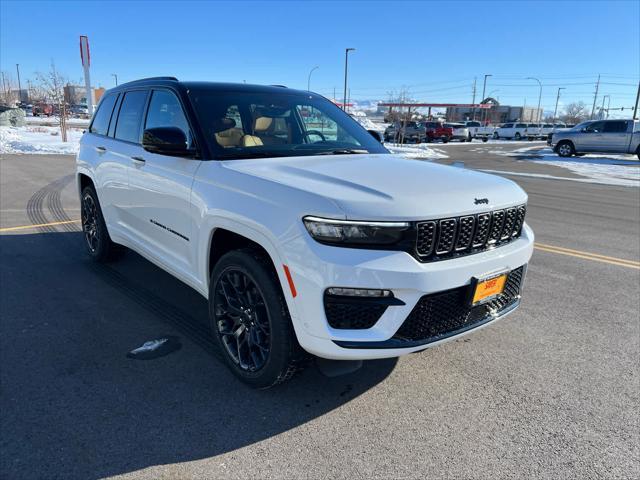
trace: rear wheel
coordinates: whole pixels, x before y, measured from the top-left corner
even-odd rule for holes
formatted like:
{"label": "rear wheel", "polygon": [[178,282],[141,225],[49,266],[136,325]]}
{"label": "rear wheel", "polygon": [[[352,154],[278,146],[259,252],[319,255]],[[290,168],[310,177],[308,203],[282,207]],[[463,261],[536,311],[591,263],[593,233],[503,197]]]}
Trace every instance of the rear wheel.
{"label": "rear wheel", "polygon": [[110,237],[104,219],[95,189],[91,186],[88,186],[83,189],[81,199],[81,220],[83,233],[87,252],[92,259],[98,262],[107,262],[119,258],[126,249],[122,246],[114,243]]}
{"label": "rear wheel", "polygon": [[515,140],[519,140],[517,141],[521,140],[521,134],[518,132],[516,132],[515,137],[514,136]]}
{"label": "rear wheel", "polygon": [[487,137],[483,137],[482,140],[484,143],[488,142],[488,138]]}
{"label": "rear wheel", "polygon": [[290,379],[300,367],[305,355],[297,342],[287,307],[279,282],[271,264],[260,252],[252,249],[243,249],[230,252],[221,257],[212,272],[209,293],[209,313],[213,334],[222,351],[225,362],[232,372],[242,381],[256,388],[268,388]]}
{"label": "rear wheel", "polygon": [[556,150],[556,151],[560,157],[569,157],[575,153],[575,150],[572,143],[568,141],[562,141],[557,145]]}

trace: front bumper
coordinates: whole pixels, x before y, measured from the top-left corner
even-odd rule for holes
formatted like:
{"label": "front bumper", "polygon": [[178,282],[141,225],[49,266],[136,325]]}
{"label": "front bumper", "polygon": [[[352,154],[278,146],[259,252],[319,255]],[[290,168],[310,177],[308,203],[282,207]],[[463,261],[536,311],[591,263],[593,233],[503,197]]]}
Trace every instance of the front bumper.
{"label": "front bumper", "polygon": [[[482,277],[497,271],[514,270],[527,264],[533,251],[533,231],[525,224],[521,237],[511,243],[492,250],[463,257],[431,263],[421,263],[407,253],[343,248],[321,245],[305,233],[285,244],[286,257],[298,294],[295,298],[289,300],[295,304],[291,309],[295,330],[301,346],[312,354],[328,359],[370,359],[400,356],[434,346],[487,325],[513,311],[518,305],[519,299],[507,308],[474,324],[472,328],[453,332],[448,336],[425,342],[397,342],[394,337],[417,304],[424,296],[469,285],[473,277]],[[405,304],[389,307],[372,327],[364,329],[342,329],[332,328],[326,318],[323,300],[325,291],[330,287],[388,289]]]}

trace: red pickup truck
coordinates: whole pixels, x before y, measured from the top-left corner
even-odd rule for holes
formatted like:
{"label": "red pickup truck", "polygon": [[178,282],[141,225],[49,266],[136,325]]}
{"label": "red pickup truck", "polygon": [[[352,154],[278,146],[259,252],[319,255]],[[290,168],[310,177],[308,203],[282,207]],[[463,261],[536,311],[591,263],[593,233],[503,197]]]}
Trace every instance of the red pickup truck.
{"label": "red pickup truck", "polygon": [[421,125],[425,128],[426,142],[432,142],[440,140],[444,143],[448,142],[452,139],[453,135],[453,128],[449,127],[445,127],[443,123],[430,121],[431,122],[425,122]]}

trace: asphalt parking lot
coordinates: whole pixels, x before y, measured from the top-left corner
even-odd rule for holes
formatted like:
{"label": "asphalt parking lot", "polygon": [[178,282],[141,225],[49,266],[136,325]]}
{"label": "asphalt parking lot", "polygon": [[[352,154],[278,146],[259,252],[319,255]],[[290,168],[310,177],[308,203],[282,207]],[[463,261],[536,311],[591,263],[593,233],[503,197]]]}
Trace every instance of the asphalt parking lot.
{"label": "asphalt parking lot", "polygon": [[[449,153],[442,163],[464,161],[465,167],[505,171],[529,193],[528,220],[539,242],[530,265],[521,308],[507,319],[455,342],[396,360],[367,362],[359,372],[335,378],[324,377],[313,365],[288,384],[266,391],[254,391],[237,382],[220,361],[206,330],[206,302],[202,297],[131,251],[121,262],[107,266],[92,264],[83,253],[72,156],[40,155],[4,155],[0,160],[0,280],[1,478],[15,478],[213,478],[638,478],[640,474],[640,243],[640,188],[575,182],[576,175],[562,168],[529,163],[491,152],[496,148],[475,144],[438,146]],[[129,359],[125,353],[145,341],[166,334],[179,335],[183,349],[149,362]],[[514,176],[517,172],[547,174],[569,180]],[[17,227],[54,223],[37,229]]]}

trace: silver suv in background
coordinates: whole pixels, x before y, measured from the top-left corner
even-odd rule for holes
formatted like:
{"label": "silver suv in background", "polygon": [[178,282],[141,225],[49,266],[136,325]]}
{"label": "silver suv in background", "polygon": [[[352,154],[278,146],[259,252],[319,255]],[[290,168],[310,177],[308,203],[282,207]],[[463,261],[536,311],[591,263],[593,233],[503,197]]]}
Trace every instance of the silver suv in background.
{"label": "silver suv in background", "polygon": [[597,120],[584,122],[569,130],[555,132],[552,137],[551,144],[558,155],[565,157],[590,152],[621,153],[635,153],[640,160],[640,120]]}

